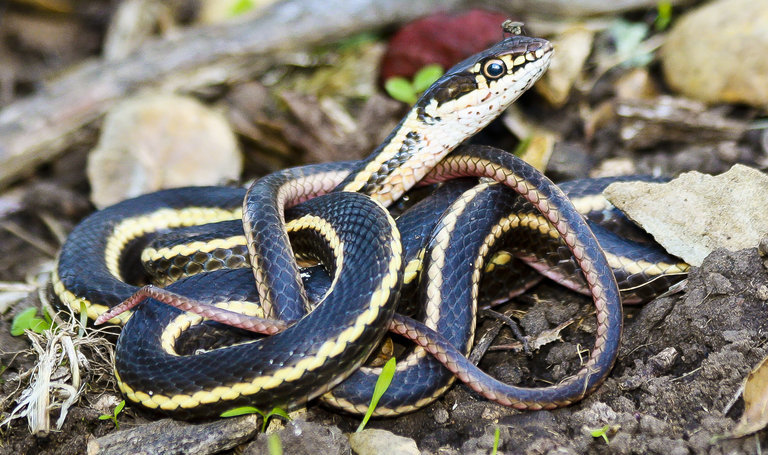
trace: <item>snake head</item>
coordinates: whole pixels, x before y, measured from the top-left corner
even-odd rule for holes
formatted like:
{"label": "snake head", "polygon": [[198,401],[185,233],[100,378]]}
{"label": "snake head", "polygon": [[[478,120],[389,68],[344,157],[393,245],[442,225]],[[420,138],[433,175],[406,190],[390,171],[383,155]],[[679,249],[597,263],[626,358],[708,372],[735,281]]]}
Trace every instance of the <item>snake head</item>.
{"label": "snake head", "polygon": [[479,130],[505,109],[537,80],[549,65],[553,51],[551,43],[547,40],[519,35],[513,35],[504,39],[492,47],[470,57],[459,63],[450,69],[426,91],[417,103],[423,114],[422,118],[432,117],[438,122],[444,120],[446,115],[454,116],[464,124],[472,123],[478,125]]}

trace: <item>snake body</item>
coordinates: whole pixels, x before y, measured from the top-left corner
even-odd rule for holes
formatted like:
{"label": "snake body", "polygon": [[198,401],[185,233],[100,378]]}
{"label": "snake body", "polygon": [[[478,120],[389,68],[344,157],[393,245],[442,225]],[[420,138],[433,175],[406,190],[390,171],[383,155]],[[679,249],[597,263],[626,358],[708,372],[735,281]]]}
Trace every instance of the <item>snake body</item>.
{"label": "snake body", "polygon": [[[605,378],[616,357],[621,330],[619,290],[602,249],[583,218],[558,188],[515,156],[487,147],[470,146],[453,151],[460,143],[485,126],[538,79],[549,63],[552,47],[544,40],[515,35],[456,65],[429,88],[379,148],[361,162],[335,163],[284,170],[260,179],[247,191],[228,188],[191,188],[162,191],[130,200],[93,214],[76,227],[62,249],[51,281],[58,300],[77,311],[84,306],[90,318],[109,317],[118,303],[146,301],[132,314],[127,311],[111,321],[127,323],[118,342],[115,371],[121,391],[133,402],[178,417],[215,416],[225,410],[246,404],[266,409],[276,406],[291,408],[324,393],[327,401],[348,411],[365,412],[368,392],[361,392],[376,378],[377,370],[361,367],[387,329],[415,339],[419,346],[400,363],[394,384],[377,409],[378,414],[395,414],[415,409],[437,398],[457,376],[501,404],[530,409],[550,408],[578,401]],[[597,339],[588,361],[576,375],[555,386],[536,390],[497,384],[461,361],[472,341],[480,274],[501,244],[496,242],[514,224],[508,220],[512,206],[493,202],[502,185],[516,193],[537,212],[586,278],[582,287],[594,297],[597,313]],[[242,219],[242,227],[208,242],[197,271],[165,289],[138,288],[137,255],[126,253],[143,247],[155,236],[169,230]],[[484,183],[442,203],[446,209],[439,221],[418,224],[422,212],[401,216],[401,226],[412,225],[404,254],[398,226],[385,209],[418,183],[441,182],[458,177],[487,177],[499,185]],[[393,313],[404,281],[412,284],[425,302],[423,323]],[[261,339],[222,327],[220,323],[161,304],[158,300],[188,308],[194,303],[208,304],[205,316],[232,322],[234,318],[272,336]],[[324,287],[305,287],[295,258],[317,262],[329,273]],[[488,214],[475,228],[492,230],[485,238],[458,232],[477,210]],[[213,344],[183,342],[197,333],[230,333]],[[247,249],[247,257],[231,253],[234,248]],[[188,231],[178,238],[193,237]]]}

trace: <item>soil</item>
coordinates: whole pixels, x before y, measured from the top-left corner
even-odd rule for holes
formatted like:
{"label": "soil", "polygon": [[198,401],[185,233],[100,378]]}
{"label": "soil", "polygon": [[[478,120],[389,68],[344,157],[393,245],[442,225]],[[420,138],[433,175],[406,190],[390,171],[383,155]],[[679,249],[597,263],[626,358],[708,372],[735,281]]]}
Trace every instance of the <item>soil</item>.
{"label": "soil", "polygon": [[[499,428],[501,453],[758,453],[765,440],[764,433],[734,440],[721,438],[733,427],[744,409],[739,390],[749,371],[766,356],[766,304],[768,276],[756,249],[737,252],[717,251],[691,273],[684,292],[655,300],[641,307],[627,308],[623,343],[618,361],[609,378],[596,392],[578,404],[553,411],[519,412],[491,403],[461,385],[453,387],[444,397],[421,411],[393,419],[374,419],[368,428],[380,428],[414,439],[423,453],[491,453],[495,428]],[[578,369],[584,349],[592,344],[593,325],[589,299],[566,292],[552,283],[542,283],[528,294],[536,304],[510,303],[527,311],[520,322],[525,332],[554,327],[575,316],[579,323],[563,332],[564,341],[545,346],[531,358],[504,351],[489,351],[480,365],[504,381],[538,385],[557,380]],[[112,421],[100,419],[94,404],[104,393],[118,395],[110,384],[94,380],[80,405],[72,410],[62,429],[42,438],[30,435],[23,420],[16,420],[3,430],[2,454],[33,453],[67,454],[84,453],[88,439],[114,432]],[[337,427],[344,432],[354,431],[360,418],[336,414],[313,402],[301,419]],[[152,418],[130,407],[119,417],[121,428],[134,428]],[[25,347],[19,337],[8,341],[6,321],[0,324],[3,346]],[[34,360],[17,356],[9,369],[23,371]],[[513,337],[504,328],[496,342],[503,345]],[[607,441],[589,433],[607,426]],[[2,393],[10,393],[11,380],[4,381]]]}

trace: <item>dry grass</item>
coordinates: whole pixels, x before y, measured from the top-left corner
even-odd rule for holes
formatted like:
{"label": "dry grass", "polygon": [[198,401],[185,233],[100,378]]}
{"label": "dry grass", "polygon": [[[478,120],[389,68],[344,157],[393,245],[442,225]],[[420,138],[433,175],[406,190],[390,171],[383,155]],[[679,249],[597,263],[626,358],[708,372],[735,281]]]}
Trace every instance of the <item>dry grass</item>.
{"label": "dry grass", "polygon": [[45,286],[40,286],[37,290],[43,309],[53,316],[53,323],[51,328],[39,334],[27,329],[25,333],[32,345],[29,349],[18,354],[33,356],[35,362],[33,368],[6,379],[10,383],[16,382],[16,390],[6,396],[0,398],[0,410],[4,415],[6,410],[15,403],[14,407],[0,425],[5,425],[15,419],[26,418],[30,432],[36,435],[47,435],[53,428],[51,422],[52,414],[58,410],[58,417],[55,422],[55,430],[61,429],[69,410],[82,396],[87,384],[92,383],[107,384],[112,381],[112,368],[114,357],[113,343],[105,338],[101,330],[87,329],[75,313],[58,315],[53,310],[45,292]]}

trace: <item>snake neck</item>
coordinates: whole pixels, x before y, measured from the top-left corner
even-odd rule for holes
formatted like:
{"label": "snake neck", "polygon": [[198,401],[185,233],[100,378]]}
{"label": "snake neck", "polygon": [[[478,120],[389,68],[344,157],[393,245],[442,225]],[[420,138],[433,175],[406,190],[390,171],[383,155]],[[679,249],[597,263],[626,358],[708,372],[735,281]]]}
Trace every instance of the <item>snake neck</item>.
{"label": "snake neck", "polygon": [[367,194],[387,207],[406,191],[412,187],[438,162],[474,131],[467,131],[463,128],[444,127],[445,120],[438,117],[433,117],[419,109],[413,109],[400,123],[384,142],[363,163],[360,169],[348,177],[338,188],[344,191],[354,191]]}

